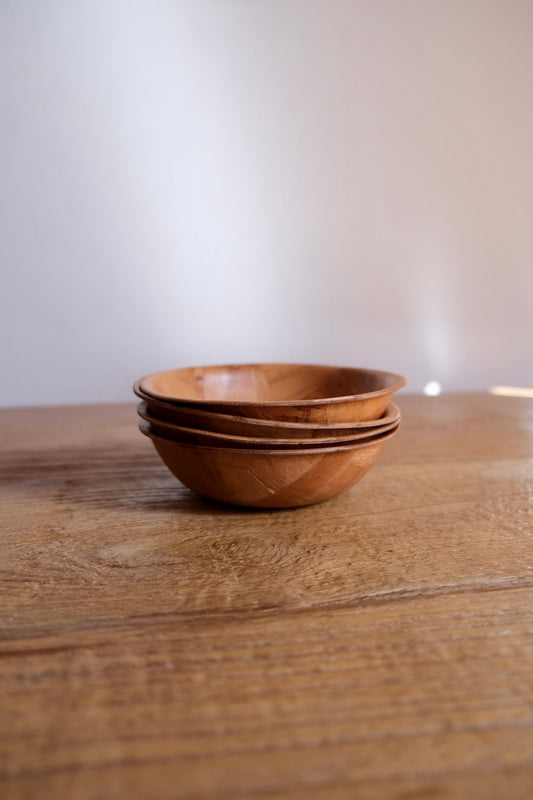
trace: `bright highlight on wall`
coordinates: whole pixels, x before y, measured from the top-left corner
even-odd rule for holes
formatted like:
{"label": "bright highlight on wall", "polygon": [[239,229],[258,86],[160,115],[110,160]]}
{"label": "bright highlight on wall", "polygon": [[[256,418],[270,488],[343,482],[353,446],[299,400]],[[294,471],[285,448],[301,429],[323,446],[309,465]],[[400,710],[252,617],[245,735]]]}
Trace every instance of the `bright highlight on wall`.
{"label": "bright highlight on wall", "polygon": [[423,389],[423,393],[428,396],[436,396],[440,395],[442,390],[440,384],[436,381],[430,381],[425,385]]}

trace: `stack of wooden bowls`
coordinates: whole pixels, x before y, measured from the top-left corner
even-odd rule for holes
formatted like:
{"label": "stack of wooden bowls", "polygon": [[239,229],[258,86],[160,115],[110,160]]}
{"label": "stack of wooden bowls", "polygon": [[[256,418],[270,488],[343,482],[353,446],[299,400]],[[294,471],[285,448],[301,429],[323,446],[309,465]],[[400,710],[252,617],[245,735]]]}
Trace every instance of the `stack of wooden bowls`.
{"label": "stack of wooden bowls", "polygon": [[371,467],[386,442],[399,428],[400,410],[391,400],[393,393],[403,387],[406,381],[402,376],[378,370],[314,365],[277,364],[252,364],[185,368],[156,373],[135,382],[134,391],[141,399],[138,409],[141,432],[150,437],[163,462],[181,482],[201,495],[217,501],[242,506],[280,508],[307,505],[329,499],[355,484]]}

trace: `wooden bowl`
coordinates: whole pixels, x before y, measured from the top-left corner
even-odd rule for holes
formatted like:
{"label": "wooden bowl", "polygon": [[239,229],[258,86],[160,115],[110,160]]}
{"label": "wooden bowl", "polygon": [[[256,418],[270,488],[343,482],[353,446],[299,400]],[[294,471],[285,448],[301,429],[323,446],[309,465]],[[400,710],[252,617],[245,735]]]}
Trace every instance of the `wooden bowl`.
{"label": "wooden bowl", "polygon": [[355,484],[365,475],[377,458],[387,440],[394,434],[394,430],[358,444],[337,447],[264,450],[219,448],[181,443],[150,435],[155,448],[165,464],[181,482],[202,496],[227,504],[263,508],[287,508],[314,504],[332,498]]}
{"label": "wooden bowl", "polygon": [[232,435],[261,438],[310,439],[329,437],[343,437],[357,434],[366,430],[380,428],[400,421],[400,410],[393,402],[389,403],[383,415],[379,419],[351,423],[325,424],[276,421],[224,414],[183,405],[179,406],[152,398],[143,392],[137,382],[134,387],[134,391],[143,401],[145,405],[139,406],[157,420],[195,429]]}
{"label": "wooden bowl", "polygon": [[354,444],[358,441],[371,438],[395,429],[400,425],[398,421],[376,428],[364,429],[360,432],[342,437],[325,437],[313,439],[311,444],[309,439],[297,439],[246,437],[205,431],[161,421],[152,416],[143,403],[138,406],[138,413],[143,421],[139,426],[143,433],[169,439],[183,443],[217,447],[256,449],[291,449],[339,446],[345,444]]}
{"label": "wooden bowl", "polygon": [[185,368],[156,373],[141,379],[139,389],[150,397],[178,405],[186,405],[227,414],[279,421],[308,422],[323,424],[351,423],[377,419],[383,415],[393,393],[405,385],[405,378],[392,373],[369,369],[311,365],[281,364],[252,364]]}

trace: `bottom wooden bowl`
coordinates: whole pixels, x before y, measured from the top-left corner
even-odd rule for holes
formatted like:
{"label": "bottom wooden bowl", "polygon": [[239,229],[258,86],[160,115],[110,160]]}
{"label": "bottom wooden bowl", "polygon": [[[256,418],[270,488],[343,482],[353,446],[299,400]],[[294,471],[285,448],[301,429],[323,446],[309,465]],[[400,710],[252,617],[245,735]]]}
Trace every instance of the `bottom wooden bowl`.
{"label": "bottom wooden bowl", "polygon": [[354,445],[318,449],[278,450],[252,450],[221,448],[181,443],[150,435],[156,450],[170,471],[186,486],[207,498],[232,505],[267,508],[283,508],[303,506],[318,503],[333,497],[357,483],[375,462],[385,443],[396,431],[392,431]]}

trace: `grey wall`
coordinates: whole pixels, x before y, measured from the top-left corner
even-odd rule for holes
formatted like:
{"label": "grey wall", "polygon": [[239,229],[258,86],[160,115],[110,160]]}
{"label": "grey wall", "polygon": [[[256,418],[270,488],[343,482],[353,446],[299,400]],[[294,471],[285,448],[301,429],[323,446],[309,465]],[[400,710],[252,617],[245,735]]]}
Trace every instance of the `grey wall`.
{"label": "grey wall", "polygon": [[60,403],[129,399],[132,380],[147,372],[179,365],[257,360],[309,361],[373,366],[405,373],[412,391],[435,379],[447,390],[486,388],[493,384],[533,385],[533,102],[533,3],[523,0],[400,0],[144,0],[1,0],[0,5],[0,121],[1,405]]}

